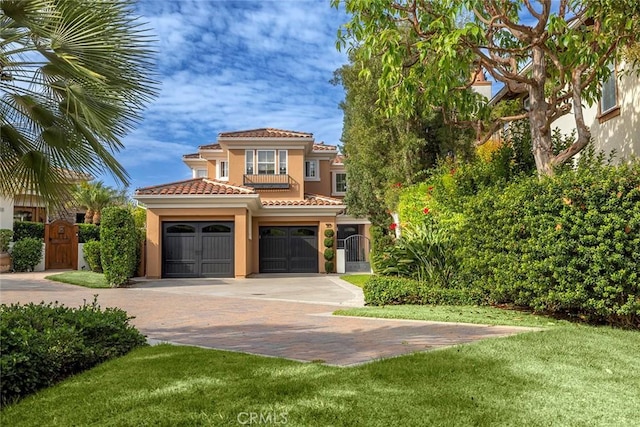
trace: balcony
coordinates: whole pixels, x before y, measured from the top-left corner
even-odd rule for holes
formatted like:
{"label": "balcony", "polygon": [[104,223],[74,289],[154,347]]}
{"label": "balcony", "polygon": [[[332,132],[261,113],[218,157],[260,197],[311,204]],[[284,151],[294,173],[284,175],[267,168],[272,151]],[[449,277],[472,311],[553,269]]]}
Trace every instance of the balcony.
{"label": "balcony", "polygon": [[243,177],[243,185],[246,186],[258,189],[290,189],[290,178],[288,174],[277,174],[279,175],[271,174],[245,174]]}

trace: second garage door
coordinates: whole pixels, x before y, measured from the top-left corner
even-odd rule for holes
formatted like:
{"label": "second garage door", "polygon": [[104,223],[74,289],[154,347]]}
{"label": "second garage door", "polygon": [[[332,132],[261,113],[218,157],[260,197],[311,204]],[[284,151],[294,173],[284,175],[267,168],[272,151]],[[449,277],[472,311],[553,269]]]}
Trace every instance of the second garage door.
{"label": "second garage door", "polygon": [[260,273],[318,273],[318,227],[308,226],[270,226],[268,227],[260,227],[259,259]]}
{"label": "second garage door", "polygon": [[234,277],[234,235],[232,222],[164,222],[163,227],[163,277],[172,278],[201,277]]}

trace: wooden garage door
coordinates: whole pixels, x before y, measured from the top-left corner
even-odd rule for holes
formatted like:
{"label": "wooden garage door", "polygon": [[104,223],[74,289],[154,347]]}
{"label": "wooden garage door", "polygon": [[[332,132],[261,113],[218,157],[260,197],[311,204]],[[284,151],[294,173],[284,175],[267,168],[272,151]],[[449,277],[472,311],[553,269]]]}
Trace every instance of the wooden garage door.
{"label": "wooden garage door", "polygon": [[268,227],[260,227],[260,242],[259,247],[260,273],[318,273],[318,227],[306,226],[270,226]]}
{"label": "wooden garage door", "polygon": [[234,231],[232,222],[163,222],[163,277],[170,278],[209,277],[234,277]]}

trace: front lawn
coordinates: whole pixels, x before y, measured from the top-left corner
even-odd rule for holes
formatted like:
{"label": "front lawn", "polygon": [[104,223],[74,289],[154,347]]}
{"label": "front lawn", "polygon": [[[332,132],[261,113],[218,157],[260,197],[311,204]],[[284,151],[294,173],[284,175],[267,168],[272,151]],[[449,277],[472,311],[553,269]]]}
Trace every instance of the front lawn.
{"label": "front lawn", "polygon": [[270,425],[313,426],[333,426],[516,425],[539,426],[571,425],[636,426],[639,406],[640,365],[638,359],[640,332],[571,324],[563,324],[545,330],[390,359],[350,368],[342,368],[191,347],[163,345],[138,349],[119,359],[111,361],[4,409],[0,414],[0,424],[15,426],[117,425],[122,426],[155,425],[246,425],[252,416],[271,420]]}
{"label": "front lawn", "polygon": [[423,305],[393,305],[393,306],[354,308],[339,310],[333,313],[337,315],[401,319],[409,319],[444,322],[453,322],[495,325],[526,326],[543,327],[555,326],[568,323],[553,318],[524,311],[505,309],[487,306],[445,306]]}
{"label": "front lawn", "polygon": [[105,279],[104,274],[87,271],[70,271],[67,272],[46,276],[45,279],[70,284],[82,286],[90,288],[111,288]]}
{"label": "front lawn", "polygon": [[340,276],[340,279],[344,280],[352,284],[361,288],[363,288],[365,283],[366,283],[371,276],[371,274],[347,274],[349,275],[344,275]]}

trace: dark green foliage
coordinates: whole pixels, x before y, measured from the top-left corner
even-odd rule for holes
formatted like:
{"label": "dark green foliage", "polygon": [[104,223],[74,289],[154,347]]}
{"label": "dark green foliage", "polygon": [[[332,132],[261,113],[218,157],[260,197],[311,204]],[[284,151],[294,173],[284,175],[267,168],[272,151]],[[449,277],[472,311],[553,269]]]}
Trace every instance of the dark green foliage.
{"label": "dark green foliage", "polygon": [[78,243],[85,243],[93,240],[98,241],[100,240],[100,229],[98,225],[84,223],[80,224],[76,224],[78,227]]}
{"label": "dark green foliage", "polygon": [[324,234],[325,237],[330,238],[334,236],[335,234],[334,230],[332,229],[325,229]]}
{"label": "dark green foliage", "polygon": [[85,260],[89,266],[90,270],[97,273],[103,273],[100,251],[101,246],[99,241],[95,240],[90,240],[83,245],[83,251]]}
{"label": "dark green foliage", "polygon": [[379,273],[385,268],[384,259],[385,261],[385,253],[389,248],[393,246],[394,238],[381,227],[375,226],[370,227],[371,245],[371,253],[370,258],[371,266],[374,272]]}
{"label": "dark green foliage", "polygon": [[485,298],[482,292],[476,289],[466,288],[455,289],[451,288],[444,288],[436,285],[432,285],[428,283],[407,278],[373,275],[365,284],[363,289],[365,301],[368,305],[426,304],[460,305],[479,304],[485,302]]}
{"label": "dark green foliage", "polygon": [[326,248],[324,252],[324,257],[326,261],[331,261],[334,259],[335,255],[335,251],[331,248]]}
{"label": "dark green foliage", "polygon": [[13,262],[13,269],[18,272],[33,271],[34,267],[42,260],[42,240],[37,238],[26,237],[14,243],[13,247],[11,250],[11,255]]}
{"label": "dark green foliage", "polygon": [[29,237],[43,240],[45,236],[45,224],[37,222],[23,221],[15,221],[13,227],[14,234],[13,239],[14,243],[27,237]]}
{"label": "dark green foliage", "polygon": [[13,235],[13,231],[9,229],[0,229],[0,252],[7,252],[9,248],[9,243],[11,242]]}
{"label": "dark green foliage", "polygon": [[3,405],[7,404],[77,373],[90,368],[106,360],[125,354],[134,348],[145,345],[146,339],[128,322],[131,318],[123,311],[117,308],[108,308],[102,311],[95,300],[91,303],[75,309],[56,304],[0,305],[0,366],[2,373],[0,381],[0,400]]}
{"label": "dark green foliage", "polygon": [[102,212],[102,219],[100,229],[100,250],[102,265],[106,280],[113,286],[120,286],[127,283],[128,279],[133,277],[137,266],[138,236],[133,217],[130,211],[124,208],[116,207],[107,207]]}
{"label": "dark green foliage", "polygon": [[334,263],[331,261],[326,261],[325,264],[325,269],[326,273],[333,273],[334,271]]}
{"label": "dark green foliage", "polygon": [[334,239],[332,238],[325,238],[324,240],[324,244],[325,248],[332,248],[334,245]]}
{"label": "dark green foliage", "polygon": [[574,316],[590,321],[640,327],[640,176],[640,163],[615,167],[600,165],[596,163],[582,165],[577,171],[566,171],[553,178],[546,179],[526,178],[508,186],[502,191],[488,189],[467,201],[464,212],[467,220],[460,233],[458,255],[461,265],[459,281],[487,291],[492,302],[516,304],[551,313]]}

